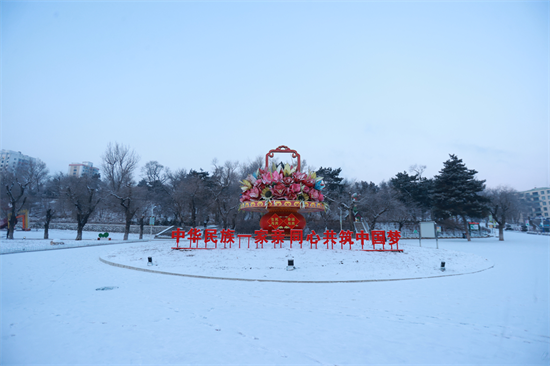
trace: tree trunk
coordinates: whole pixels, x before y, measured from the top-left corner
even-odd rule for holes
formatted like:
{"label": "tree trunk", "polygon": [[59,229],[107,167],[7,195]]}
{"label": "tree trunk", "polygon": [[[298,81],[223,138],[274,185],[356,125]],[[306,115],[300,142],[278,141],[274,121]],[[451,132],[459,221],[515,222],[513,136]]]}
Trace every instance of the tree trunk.
{"label": "tree trunk", "polygon": [[504,225],[500,225],[499,223],[499,241],[504,241]]}
{"label": "tree trunk", "polygon": [[88,219],[91,214],[91,212],[87,214],[77,214],[77,236],[75,240],[82,240],[82,237],[83,229],[86,224]]}
{"label": "tree trunk", "polygon": [[123,240],[128,240],[129,233],[131,224],[131,219],[128,219],[127,217],[125,224],[125,228]]}
{"label": "tree trunk", "polygon": [[469,229],[467,220],[465,216],[461,216],[461,218],[462,218],[465,230],[467,239],[467,241],[471,241],[471,238]]}
{"label": "tree trunk", "polygon": [[14,212],[14,210],[12,210],[12,213],[9,219],[7,235],[7,239],[14,239],[13,234],[14,236],[14,233],[15,227],[18,221],[16,216]]}
{"label": "tree trunk", "polygon": [[84,225],[79,222],[78,221],[77,231],[77,235],[75,240],[80,241],[78,240],[82,240],[82,234]]}
{"label": "tree trunk", "polygon": [[501,221],[496,220],[496,218],[495,216],[495,220],[497,221],[498,227],[499,225],[498,231],[499,229],[499,241],[504,241],[504,233],[505,223],[505,219],[499,220]]}
{"label": "tree trunk", "polygon": [[140,229],[139,234],[139,238],[140,240],[143,239],[144,223],[144,216],[141,216],[139,220],[139,225]]}
{"label": "tree trunk", "polygon": [[53,216],[52,209],[48,209],[46,212],[46,217],[44,225],[44,239],[49,239],[49,227],[51,220]]}

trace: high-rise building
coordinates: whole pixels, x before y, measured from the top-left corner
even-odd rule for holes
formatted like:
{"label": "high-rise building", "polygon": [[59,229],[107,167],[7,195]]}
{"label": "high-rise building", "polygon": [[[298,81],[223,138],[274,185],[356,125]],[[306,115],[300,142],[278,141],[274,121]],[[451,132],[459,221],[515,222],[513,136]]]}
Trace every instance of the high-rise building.
{"label": "high-rise building", "polygon": [[29,166],[29,164],[33,161],[35,162],[37,159],[31,157],[15,151],[2,149],[0,152],[0,170],[2,170],[14,172],[18,169],[23,168],[23,169]]}
{"label": "high-rise building", "polygon": [[550,197],[550,187],[545,187],[541,188],[536,188],[526,191],[520,192],[520,193],[525,201],[532,204],[532,212],[531,217],[541,217],[547,218],[549,217]]}
{"label": "high-rise building", "polygon": [[82,176],[94,176],[95,174],[99,174],[99,168],[95,167],[93,167],[93,163],[91,162],[83,162],[81,163],[73,163],[69,164],[68,173],[69,176],[81,177]]}

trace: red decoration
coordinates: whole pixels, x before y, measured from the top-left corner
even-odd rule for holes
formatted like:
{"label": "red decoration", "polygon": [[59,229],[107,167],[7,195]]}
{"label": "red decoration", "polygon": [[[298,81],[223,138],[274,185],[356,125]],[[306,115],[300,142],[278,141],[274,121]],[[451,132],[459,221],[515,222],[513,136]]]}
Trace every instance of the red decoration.
{"label": "red decoration", "polygon": [[306,222],[305,217],[298,212],[300,207],[290,207],[290,201],[276,201],[284,203],[282,205],[268,208],[268,212],[260,219],[260,226],[263,230],[267,230],[271,235],[274,230],[283,230],[286,237],[290,237],[290,230],[295,229],[301,229],[305,228]]}
{"label": "red decoration", "polygon": [[180,230],[178,227],[177,230],[172,232],[172,238],[175,238],[176,240],[177,246],[179,249],[179,244],[180,238],[183,239],[185,238],[185,231],[180,231]]}
{"label": "red decoration", "polygon": [[301,171],[301,158],[299,154],[298,154],[296,150],[292,150],[287,147],[287,146],[282,145],[278,147],[278,148],[270,150],[266,155],[266,169],[269,165],[268,159],[274,157],[274,153],[292,153],[292,158],[297,158],[297,171]]}
{"label": "red decoration", "polygon": [[348,244],[350,245],[350,249],[351,251],[351,247],[354,243],[352,237],[353,233],[352,232],[348,230],[349,231],[341,231],[339,234],[340,241],[341,245],[341,249],[343,249],[344,245]]}
{"label": "red decoration", "polygon": [[361,246],[363,251],[364,242],[365,240],[369,240],[369,234],[364,232],[362,229],[359,233],[356,233],[356,240],[360,240],[361,242]]}
{"label": "red decoration", "polygon": [[258,249],[258,245],[259,243],[262,247],[263,249],[263,244],[268,242],[267,238],[267,234],[268,234],[267,230],[256,230],[255,233],[256,234],[255,241],[256,245],[256,249]]}
{"label": "red decoration", "polygon": [[396,245],[396,249],[399,250],[398,245],[399,240],[401,237],[401,235],[399,231],[394,231],[389,231],[388,234],[389,243],[387,243],[391,246],[391,250],[393,250],[393,245]]}
{"label": "red decoration", "polygon": [[[318,234],[317,235],[313,229],[311,232],[306,238],[307,241],[310,242],[310,249],[312,249],[312,246],[315,245],[316,250],[317,248],[317,244],[320,240],[320,238]],[[328,249],[328,244],[327,247]]]}
{"label": "red decoration", "polygon": [[[176,240],[177,245],[171,249],[213,249],[215,248],[208,248],[208,242],[214,242],[217,249],[218,238],[216,229],[205,229],[204,239],[201,236],[201,230],[197,228],[191,228],[187,233],[177,228],[172,234],[172,238]],[[355,234],[355,239],[361,241],[361,250],[369,252],[404,252],[397,247],[401,236],[400,232],[395,230],[388,232],[388,238],[391,249],[385,249],[386,239],[386,233],[382,230],[372,230],[372,240],[373,250],[364,250],[365,241],[369,241],[369,234],[362,230]],[[274,245],[275,249],[278,243],[280,249],[285,240],[285,231],[275,227],[271,232],[271,241]],[[230,249],[235,242],[234,237],[235,233],[234,230],[224,229],[221,233],[220,243],[224,243],[224,249],[228,243]],[[350,250],[354,243],[352,231],[341,231],[339,234],[339,240],[342,250],[346,244],[350,244]],[[266,230],[256,230],[254,240],[257,249],[269,240],[267,237],[270,233]],[[301,249],[303,242],[303,230],[299,229],[290,229],[290,249],[295,241],[299,243]],[[324,243],[329,249],[329,242],[333,250],[337,239],[337,234],[332,230],[326,230],[323,235]],[[312,230],[310,234],[306,236],[306,241],[310,243],[310,250],[315,245],[316,250],[318,247],[318,243],[322,238]],[[239,248],[241,248],[241,239],[247,239],[247,245],[250,249],[250,242],[253,236],[249,234],[239,234]],[[189,248],[179,247],[179,239],[185,239],[186,235],[189,242]],[[198,247],[200,240],[204,241],[205,247],[203,248]],[[376,249],[376,245],[382,245],[382,249]],[[195,248],[191,248],[193,243],[196,243]],[[396,249],[393,249],[393,245],[396,245]]]}
{"label": "red decoration", "polygon": [[204,239],[205,243],[205,247],[206,247],[208,242],[210,241],[214,243],[215,244],[215,248],[217,248],[217,241],[218,243],[217,236],[217,230],[215,229],[205,229],[205,233],[204,231],[205,237]]}
{"label": "red decoration", "polygon": [[333,230],[327,231],[329,230],[325,231],[323,239],[324,239],[324,241],[323,243],[327,245],[327,250],[328,248],[329,240],[331,244],[331,249],[333,249],[333,246],[336,242],[336,234]]}
{"label": "red decoration", "polygon": [[191,228],[188,233],[189,247],[190,249],[192,243],[196,243],[196,248],[198,248],[198,241],[201,240],[201,236],[202,234],[200,230],[196,228]]}
{"label": "red decoration", "polygon": [[[324,197],[321,192],[324,186],[321,177],[316,177],[315,173],[301,173],[301,158],[297,151],[282,145],[276,149],[272,149],[266,154],[265,169],[260,169],[243,180],[240,209],[246,211],[265,212],[260,221],[260,227],[272,236],[274,230],[283,230],[286,238],[290,238],[290,231],[294,229],[304,229],[306,225],[306,220],[300,212],[317,212],[325,210]],[[297,167],[292,167],[287,164],[284,168],[276,169],[270,172],[269,165],[269,159],[274,157],[274,153],[291,153],[292,157],[297,159]]]}
{"label": "red decoration", "polygon": [[377,249],[375,247],[375,245],[382,245],[382,250],[386,250],[384,249],[385,241],[385,231],[381,230],[372,230],[372,241],[373,249]]}
{"label": "red decoration", "polygon": [[284,236],[285,232],[282,230],[277,229],[273,230],[271,234],[272,242],[274,244],[274,248],[276,248],[276,245],[279,244],[281,249],[282,247],[282,243],[284,242],[285,234]]}
{"label": "red decoration", "polygon": [[224,248],[226,248],[226,244],[229,243],[229,247],[231,248],[231,243],[234,243],[234,230],[228,229],[222,229],[221,232],[221,236],[220,243],[222,243],[224,244]]}
{"label": "red decoration", "polygon": [[290,248],[292,248],[292,245],[295,241],[299,243],[300,244],[300,248],[302,249],[303,237],[303,230],[291,230],[290,233]]}
{"label": "red decoration", "polygon": [[[250,248],[250,240],[252,236],[253,235],[247,234],[240,234],[238,235],[239,241],[239,250],[241,247],[241,240],[242,238],[246,238],[247,240],[248,248]],[[231,249],[231,244],[230,247]]]}

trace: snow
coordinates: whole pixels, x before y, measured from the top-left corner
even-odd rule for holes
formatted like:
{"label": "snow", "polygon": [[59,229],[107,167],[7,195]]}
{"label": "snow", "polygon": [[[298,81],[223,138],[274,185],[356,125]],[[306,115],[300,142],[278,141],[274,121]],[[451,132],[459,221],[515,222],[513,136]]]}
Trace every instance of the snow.
{"label": "snow", "polygon": [[[1,364],[279,364],[546,364],[550,363],[549,294],[549,237],[510,232],[503,243],[494,238],[466,240],[460,239],[440,240],[438,250],[433,240],[422,240],[422,249],[415,240],[400,242],[403,253],[381,253],[318,249],[243,249],[172,251],[173,241],[123,243],[115,233],[111,244],[97,246],[96,233],[80,243],[73,243],[75,232],[55,232],[50,237],[61,238],[66,244],[53,246],[36,238],[42,232],[18,233],[15,241],[0,240],[0,248],[13,251],[32,246],[43,251],[1,255]],[[294,283],[220,280],[176,276],[132,270],[104,264],[98,258],[138,268],[184,274],[272,280],[343,280],[408,278],[479,272],[471,274],[402,281],[323,283]],[[287,258],[295,259],[296,271],[286,271]],[[77,249],[50,250],[84,243],[90,245]],[[438,271],[441,260],[447,261],[447,272]],[[156,266],[146,266],[147,256],[152,256]]]}
{"label": "snow", "polygon": [[[125,247],[109,253],[101,258],[108,262],[141,269],[196,276],[242,279],[251,279],[263,281],[358,281],[419,278],[420,277],[447,276],[480,271],[494,266],[488,259],[472,254],[443,249],[420,248],[418,241],[401,241],[404,252],[367,252],[358,250],[342,249],[340,244],[336,245],[334,250],[318,245],[318,249],[290,247],[290,242],[285,242],[282,249],[265,243],[264,249],[255,249],[255,244],[249,249],[235,247],[215,250],[172,250],[170,245],[156,242]],[[293,259],[296,270],[286,271],[289,259]],[[155,267],[151,268],[147,266],[148,257],[152,257]],[[446,270],[443,274],[440,270],[441,262],[446,262]]]}

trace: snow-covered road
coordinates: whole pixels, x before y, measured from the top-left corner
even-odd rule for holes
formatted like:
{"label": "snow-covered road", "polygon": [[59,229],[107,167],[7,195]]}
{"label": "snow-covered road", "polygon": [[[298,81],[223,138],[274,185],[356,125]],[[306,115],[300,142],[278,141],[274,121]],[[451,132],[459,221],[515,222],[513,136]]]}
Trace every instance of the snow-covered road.
{"label": "snow-covered road", "polygon": [[[522,233],[507,233],[505,243],[494,238],[466,240],[439,240],[441,248],[474,254],[489,259],[495,265],[493,269],[470,275],[409,281],[326,284],[270,283],[210,280],[152,274],[109,266],[98,260],[114,251],[114,246],[107,246],[1,255],[1,364],[271,364],[516,364],[550,364],[549,295],[549,237],[533,236]],[[136,244],[120,244],[115,247],[122,249]],[[435,246],[435,242],[423,241],[423,246]],[[112,290],[96,291],[104,287],[116,287]]]}

